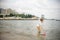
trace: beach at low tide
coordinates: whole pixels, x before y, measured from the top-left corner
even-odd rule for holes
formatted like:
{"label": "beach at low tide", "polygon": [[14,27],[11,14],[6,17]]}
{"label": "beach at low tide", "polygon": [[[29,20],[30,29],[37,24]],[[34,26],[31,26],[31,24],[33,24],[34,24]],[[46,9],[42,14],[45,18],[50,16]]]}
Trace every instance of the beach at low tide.
{"label": "beach at low tide", "polygon": [[44,40],[43,36],[42,35],[36,36],[38,35],[35,36],[30,34],[24,33],[20,32],[22,33],[17,33],[10,30],[11,29],[5,29],[5,28],[1,31],[0,32],[0,40]]}
{"label": "beach at low tide", "polygon": [[[60,35],[60,21],[50,20],[44,20],[43,24],[42,22],[41,24],[39,20],[0,20],[0,39],[3,40],[44,40],[44,37],[45,38],[45,40],[59,40],[60,38],[59,39]],[[44,36],[40,35],[37,36],[37,32],[38,33],[36,28],[37,24],[40,24],[42,26],[46,33],[46,36],[45,37]]]}

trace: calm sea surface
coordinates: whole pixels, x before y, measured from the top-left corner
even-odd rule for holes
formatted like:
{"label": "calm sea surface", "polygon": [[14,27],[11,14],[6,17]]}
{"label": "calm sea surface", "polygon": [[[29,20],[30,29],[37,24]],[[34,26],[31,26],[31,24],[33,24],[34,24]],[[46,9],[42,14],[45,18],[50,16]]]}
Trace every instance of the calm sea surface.
{"label": "calm sea surface", "polygon": [[44,22],[42,23],[38,20],[0,20],[0,28],[1,30],[0,31],[11,31],[17,33],[23,33],[35,35],[37,34],[37,30],[36,27],[37,25],[41,25],[42,28],[43,26],[43,28],[46,33],[46,40],[60,40],[60,21],[52,20],[44,20]]}

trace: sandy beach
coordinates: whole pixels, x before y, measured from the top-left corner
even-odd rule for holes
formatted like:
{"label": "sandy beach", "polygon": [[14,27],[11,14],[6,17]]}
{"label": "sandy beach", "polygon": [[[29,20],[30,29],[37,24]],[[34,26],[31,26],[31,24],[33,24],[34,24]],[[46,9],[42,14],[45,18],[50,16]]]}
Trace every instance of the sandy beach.
{"label": "sandy beach", "polygon": [[5,28],[0,28],[0,40],[43,40],[43,37],[42,36],[38,36],[26,33],[22,32],[19,33],[15,32],[8,28],[9,29]]}
{"label": "sandy beach", "polygon": [[6,32],[8,33],[0,33],[1,35],[0,39],[1,37],[1,40],[37,40],[31,36],[18,34],[10,33]]}

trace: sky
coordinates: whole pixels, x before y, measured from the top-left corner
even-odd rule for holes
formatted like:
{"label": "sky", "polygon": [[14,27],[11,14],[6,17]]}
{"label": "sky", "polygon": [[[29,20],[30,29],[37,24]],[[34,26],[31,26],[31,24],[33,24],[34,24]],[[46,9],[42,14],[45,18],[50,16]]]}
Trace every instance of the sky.
{"label": "sky", "polygon": [[56,19],[60,19],[59,15],[60,17],[60,0],[0,0],[0,8],[10,8],[15,10],[20,13],[24,12],[28,14],[28,13],[34,15],[39,16],[37,17],[41,17],[42,14],[46,16],[44,17],[47,18],[52,19],[50,18]]}

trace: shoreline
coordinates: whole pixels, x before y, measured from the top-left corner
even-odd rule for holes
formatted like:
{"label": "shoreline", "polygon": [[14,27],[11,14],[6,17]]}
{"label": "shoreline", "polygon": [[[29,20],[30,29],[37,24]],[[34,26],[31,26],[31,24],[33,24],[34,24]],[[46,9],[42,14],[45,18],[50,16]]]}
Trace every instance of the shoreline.
{"label": "shoreline", "polygon": [[0,18],[0,20],[40,20],[37,18]]}
{"label": "shoreline", "polygon": [[[27,34],[19,33],[7,32],[8,33],[3,32],[2,34],[1,32],[1,40],[21,40],[19,39],[24,40],[24,39],[27,40],[37,40],[37,38],[35,36]],[[12,35],[13,35],[13,36],[12,37]],[[9,36],[9,37],[8,38],[8,36]]]}

